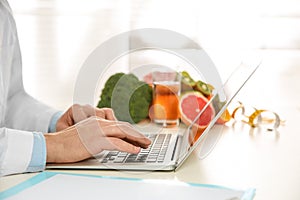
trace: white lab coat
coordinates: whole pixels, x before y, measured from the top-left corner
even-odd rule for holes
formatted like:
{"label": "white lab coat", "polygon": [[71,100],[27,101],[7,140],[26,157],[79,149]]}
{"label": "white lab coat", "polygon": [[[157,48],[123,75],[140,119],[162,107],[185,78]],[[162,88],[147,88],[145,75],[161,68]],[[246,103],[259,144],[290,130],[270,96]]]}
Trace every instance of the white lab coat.
{"label": "white lab coat", "polygon": [[0,0],[0,175],[19,173],[25,172],[31,159],[33,148],[33,132],[40,132],[44,133],[48,132],[48,128],[51,118],[57,111],[39,102],[27,94],[24,90],[22,79],[22,68],[21,57],[15,22],[10,8],[6,0]]}

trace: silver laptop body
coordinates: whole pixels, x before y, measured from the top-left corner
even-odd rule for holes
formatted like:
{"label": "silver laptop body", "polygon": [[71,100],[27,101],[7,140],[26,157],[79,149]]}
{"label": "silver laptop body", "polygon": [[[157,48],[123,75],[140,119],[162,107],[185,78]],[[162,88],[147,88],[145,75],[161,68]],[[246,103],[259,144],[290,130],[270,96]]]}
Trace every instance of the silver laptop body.
{"label": "silver laptop body", "polygon": [[[51,169],[105,169],[128,170],[166,171],[177,170],[189,156],[200,144],[203,145],[204,140],[209,135],[217,134],[218,130],[217,125],[214,124],[222,114],[233,99],[261,64],[248,64],[241,63],[238,67],[229,77],[222,87],[218,89],[204,108],[198,115],[190,126],[188,127],[182,124],[180,126],[171,128],[166,128],[156,125],[136,125],[136,128],[146,135],[153,141],[151,145],[159,143],[158,147],[151,146],[147,149],[143,149],[139,154],[128,154],[123,152],[111,151],[104,151],[93,158],[76,163],[60,164],[47,164],[46,168]],[[212,120],[199,138],[191,145],[189,141],[192,126],[197,120],[208,106],[217,96],[225,102]],[[165,154],[160,154],[161,150]]]}

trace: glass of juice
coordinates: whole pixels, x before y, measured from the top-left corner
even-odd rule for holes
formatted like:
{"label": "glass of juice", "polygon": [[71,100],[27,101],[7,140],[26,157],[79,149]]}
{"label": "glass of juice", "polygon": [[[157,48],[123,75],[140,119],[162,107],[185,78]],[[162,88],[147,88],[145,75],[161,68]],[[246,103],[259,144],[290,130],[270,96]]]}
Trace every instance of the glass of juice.
{"label": "glass of juice", "polygon": [[161,124],[164,126],[169,126],[178,125],[180,116],[179,107],[179,99],[181,88],[180,89],[181,83],[181,78],[179,74],[175,71],[170,69],[160,68],[162,69],[156,69],[152,72],[153,86],[153,119],[155,123]]}

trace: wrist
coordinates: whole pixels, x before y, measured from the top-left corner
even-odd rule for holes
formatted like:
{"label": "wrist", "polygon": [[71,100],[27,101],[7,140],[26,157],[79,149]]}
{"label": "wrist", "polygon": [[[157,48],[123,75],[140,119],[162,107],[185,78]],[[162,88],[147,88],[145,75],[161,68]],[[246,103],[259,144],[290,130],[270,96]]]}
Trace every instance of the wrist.
{"label": "wrist", "polygon": [[45,136],[47,154],[46,158],[46,162],[49,163],[65,163],[76,162],[90,157],[91,156],[82,143],[82,142],[78,136],[77,131],[74,127],[70,127],[70,128],[64,130],[64,131],[48,134],[44,134]]}
{"label": "wrist", "polygon": [[59,135],[60,134],[54,133],[55,134],[51,133],[53,134],[44,134],[45,138],[46,146],[46,151],[47,153],[46,158],[46,162],[48,163],[52,163],[59,162],[60,160],[59,156],[60,158],[62,155],[62,146],[63,146],[60,140],[58,139]]}

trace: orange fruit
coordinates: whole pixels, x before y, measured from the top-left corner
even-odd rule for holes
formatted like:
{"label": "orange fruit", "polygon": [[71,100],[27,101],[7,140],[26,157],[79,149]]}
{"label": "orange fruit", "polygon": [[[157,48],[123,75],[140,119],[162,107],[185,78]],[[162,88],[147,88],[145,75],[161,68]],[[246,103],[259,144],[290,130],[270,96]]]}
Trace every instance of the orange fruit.
{"label": "orange fruit", "polygon": [[[203,96],[200,92],[187,92],[181,97],[180,102],[180,110],[181,118],[182,122],[186,124],[187,126],[191,125],[194,120],[197,116],[203,109],[208,102],[207,98]],[[200,137],[203,132],[215,115],[215,111],[212,105],[209,105],[196,122],[192,127],[192,133],[190,136],[190,143],[192,144]]]}
{"label": "orange fruit", "polygon": [[218,120],[215,122],[218,124],[225,124],[226,122],[230,121],[232,117],[231,116],[227,108],[222,114]]}

